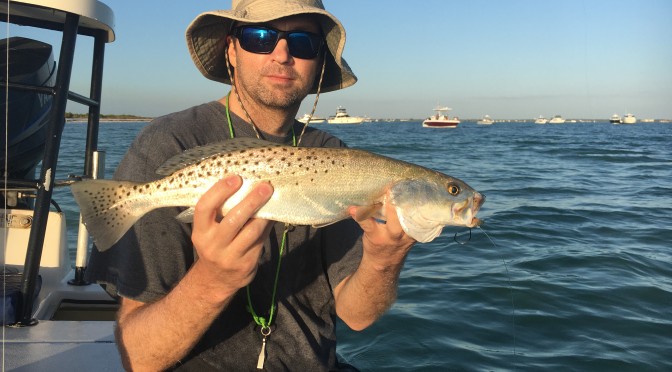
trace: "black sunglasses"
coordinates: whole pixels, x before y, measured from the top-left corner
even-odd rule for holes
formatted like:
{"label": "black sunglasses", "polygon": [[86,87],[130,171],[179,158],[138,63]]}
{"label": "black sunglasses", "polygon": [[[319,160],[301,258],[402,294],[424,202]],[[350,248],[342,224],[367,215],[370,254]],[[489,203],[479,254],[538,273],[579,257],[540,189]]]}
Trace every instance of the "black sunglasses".
{"label": "black sunglasses", "polygon": [[317,34],[305,31],[282,31],[265,26],[249,25],[244,25],[234,29],[234,36],[238,38],[240,44],[243,49],[249,52],[259,54],[269,54],[274,50],[279,40],[283,38],[287,40],[290,55],[296,58],[305,59],[312,59],[317,56],[324,42],[323,37]]}

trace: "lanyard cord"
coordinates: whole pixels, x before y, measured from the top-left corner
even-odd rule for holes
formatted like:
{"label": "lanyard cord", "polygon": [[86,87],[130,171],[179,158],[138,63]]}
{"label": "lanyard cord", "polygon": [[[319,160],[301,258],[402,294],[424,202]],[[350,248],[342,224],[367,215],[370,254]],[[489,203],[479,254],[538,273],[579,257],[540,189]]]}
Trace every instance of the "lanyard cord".
{"label": "lanyard cord", "polygon": [[278,264],[277,264],[271,301],[271,305],[269,311],[269,315],[268,319],[257,315],[252,305],[250,290],[250,285],[246,287],[248,305],[248,308],[256,324],[262,327],[262,334],[266,333],[270,333],[270,327],[274,319],[277,307],[275,301],[279,279],[279,276],[282,258],[286,244],[286,240],[288,233],[289,227],[286,223],[279,252]]}
{"label": "lanyard cord", "polygon": [[[269,335],[271,331],[270,327],[274,319],[277,308],[275,299],[276,297],[282,258],[286,246],[288,233],[290,225],[285,223],[285,228],[283,232],[281,244],[279,251],[279,256],[274,281],[271,302],[268,319],[257,315],[252,305],[250,289],[250,285],[246,285],[247,301],[247,309],[252,315],[254,322],[261,327],[262,335],[267,336]],[[229,130],[231,140],[235,137],[229,107],[229,99],[231,92],[228,93],[225,107]],[[292,125],[292,142],[293,146],[297,145],[296,140],[296,136]]]}
{"label": "lanyard cord", "polygon": [[[232,139],[235,137],[233,128],[232,121],[230,114],[229,105],[229,99],[231,94],[231,90],[227,95],[225,109],[226,107],[226,116],[227,118],[230,137]],[[293,124],[291,128],[292,134],[292,146],[296,147],[297,145],[297,140]],[[253,123],[252,125],[256,133],[256,128]],[[259,134],[257,131],[257,136],[259,136]],[[303,136],[303,131],[302,134]]]}

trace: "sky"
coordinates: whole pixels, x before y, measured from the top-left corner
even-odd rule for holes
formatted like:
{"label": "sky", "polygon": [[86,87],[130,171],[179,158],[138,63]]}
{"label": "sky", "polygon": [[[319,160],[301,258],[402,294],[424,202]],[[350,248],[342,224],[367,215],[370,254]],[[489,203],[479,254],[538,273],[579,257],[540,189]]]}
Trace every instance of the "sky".
{"label": "sky", "polygon": [[[326,7],[346,27],[347,37],[344,57],[360,80],[353,87],[320,95],[316,115],[332,116],[338,106],[345,106],[351,115],[364,115],[374,118],[425,118],[436,105],[451,106],[453,115],[463,118],[478,118],[486,114],[496,119],[528,119],[559,114],[566,118],[606,119],[613,114],[633,113],[639,118],[672,118],[672,0],[412,0],[323,0]],[[230,87],[203,78],[190,60],[183,33],[191,21],[202,11],[230,8],[230,1],[200,0],[103,0],[115,13],[116,40],[106,47],[102,113],[159,116],[223,97]],[[71,90],[87,95],[90,72],[91,38],[79,38],[75,68],[85,72],[73,74]],[[58,46],[60,35],[46,35],[25,27],[11,26],[4,34],[34,36]],[[315,96],[309,95],[297,116],[311,110]],[[83,106],[71,102],[68,112],[86,112]]]}

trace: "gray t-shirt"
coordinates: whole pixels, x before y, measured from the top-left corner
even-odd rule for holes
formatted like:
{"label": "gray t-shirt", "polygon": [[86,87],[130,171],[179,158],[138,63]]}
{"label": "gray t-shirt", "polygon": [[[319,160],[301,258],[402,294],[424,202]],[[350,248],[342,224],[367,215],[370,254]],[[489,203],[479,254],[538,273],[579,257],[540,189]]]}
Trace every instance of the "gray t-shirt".
{"label": "gray t-shirt", "polygon": [[[361,259],[361,230],[355,222],[350,219],[319,229],[303,226],[291,227],[281,265],[276,296],[278,307],[271,336],[267,340],[265,366],[267,370],[295,370],[316,371],[337,369],[336,353],[335,314],[333,288],[357,268]],[[183,209],[177,208],[162,208],[147,214],[113,247],[102,253],[94,249],[86,273],[86,280],[103,284],[110,294],[150,303],[162,298],[182,279],[194,261],[194,250],[190,239],[192,225],[178,222],[174,217]],[[225,107],[215,101],[156,119],[145,127],[130,147],[115,173],[114,179],[145,182],[161,178],[154,171],[166,160],[190,148],[227,140],[230,136]],[[262,342],[260,331],[247,309],[246,290],[241,288],[227,308],[215,321],[191,353],[177,366],[176,370],[255,370]],[[256,276],[250,286],[252,305],[258,315],[268,317],[284,224],[276,223],[265,245]],[[309,126],[301,142],[301,146],[345,147],[339,139]],[[250,125],[232,113],[233,129],[236,137],[255,136]],[[262,134],[265,140],[291,144],[291,134],[283,138]],[[296,121],[294,131],[297,137],[301,132],[302,124]]]}

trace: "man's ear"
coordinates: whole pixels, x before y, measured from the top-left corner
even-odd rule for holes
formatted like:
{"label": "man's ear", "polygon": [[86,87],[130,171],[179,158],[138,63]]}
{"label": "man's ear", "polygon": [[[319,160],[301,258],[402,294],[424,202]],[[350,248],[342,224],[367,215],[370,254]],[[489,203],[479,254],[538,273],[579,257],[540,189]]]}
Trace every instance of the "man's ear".
{"label": "man's ear", "polygon": [[229,35],[229,36],[226,37],[226,45],[225,52],[229,54],[228,55],[229,63],[230,63],[232,67],[237,65],[236,64],[236,54],[235,41],[233,37]]}

